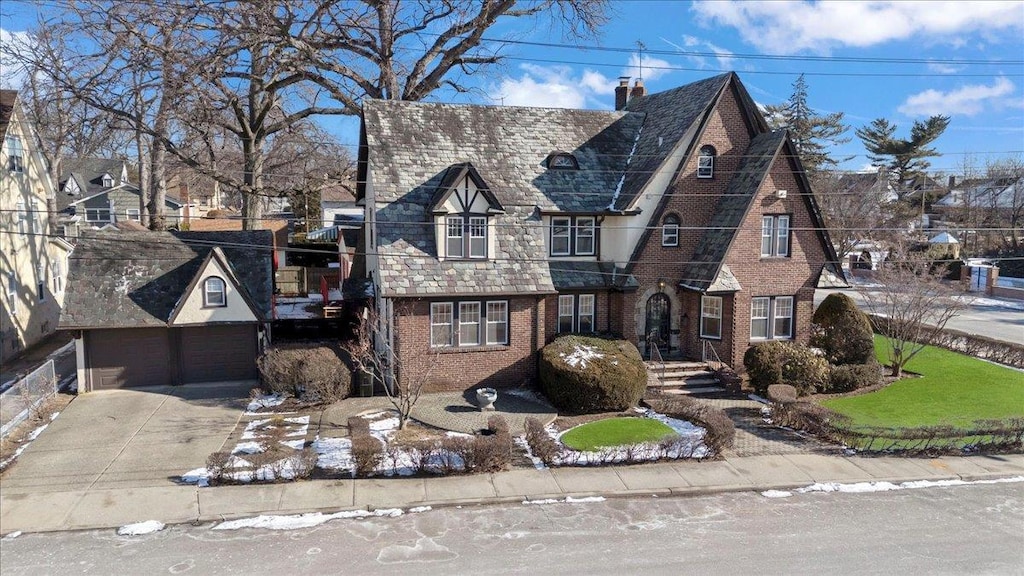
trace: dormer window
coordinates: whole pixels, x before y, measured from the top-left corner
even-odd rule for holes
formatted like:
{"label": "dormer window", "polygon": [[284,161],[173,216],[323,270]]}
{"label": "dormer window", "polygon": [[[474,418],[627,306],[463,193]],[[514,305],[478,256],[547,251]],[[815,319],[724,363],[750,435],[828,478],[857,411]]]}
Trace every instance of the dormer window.
{"label": "dormer window", "polygon": [[680,221],[679,217],[674,214],[670,214],[664,218],[662,230],[662,246],[669,247],[675,247],[679,245],[679,233]]}
{"label": "dormer window", "polygon": [[549,250],[550,256],[594,256],[597,251],[597,225],[596,218],[592,216],[552,216],[550,222]]}
{"label": "dormer window", "polygon": [[209,277],[204,281],[203,298],[203,303],[204,307],[227,307],[226,296],[226,285],[224,280],[218,277]]}
{"label": "dormer window", "polygon": [[439,258],[460,259],[487,259],[494,249],[493,228],[490,224],[491,218],[504,213],[504,209],[471,164],[465,163],[452,166],[446,172],[431,204],[431,208],[436,222],[438,254]]}
{"label": "dormer window", "polygon": [[113,178],[110,174],[104,174],[102,177],[102,187],[107,188],[113,187],[114,183]]}
{"label": "dormer window", "polygon": [[716,149],[710,145],[705,145],[700,148],[698,159],[697,177],[709,179],[713,178],[716,153]]}
{"label": "dormer window", "polygon": [[550,154],[547,160],[547,165],[549,169],[557,169],[578,170],[579,166],[578,162],[572,154],[564,152],[557,152]]}

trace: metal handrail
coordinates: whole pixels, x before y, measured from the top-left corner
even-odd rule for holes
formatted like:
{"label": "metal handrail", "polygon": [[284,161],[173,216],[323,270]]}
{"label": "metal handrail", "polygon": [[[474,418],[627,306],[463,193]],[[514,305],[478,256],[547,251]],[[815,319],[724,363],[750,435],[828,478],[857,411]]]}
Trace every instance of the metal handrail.
{"label": "metal handrail", "polygon": [[658,342],[660,339],[657,335],[657,331],[652,331],[649,335],[647,341],[650,348],[650,362],[658,364],[658,373],[659,381],[664,381],[664,377],[666,369],[666,365],[659,349]]}
{"label": "metal handrail", "polygon": [[714,364],[714,369],[718,370],[722,368],[724,364],[721,360],[711,340],[701,339],[702,349],[702,361],[709,365]]}

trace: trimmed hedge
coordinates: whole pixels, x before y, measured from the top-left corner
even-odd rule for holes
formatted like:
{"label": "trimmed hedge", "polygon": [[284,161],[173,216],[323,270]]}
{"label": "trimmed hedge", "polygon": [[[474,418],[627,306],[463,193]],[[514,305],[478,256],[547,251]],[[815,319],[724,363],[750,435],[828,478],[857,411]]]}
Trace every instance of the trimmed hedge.
{"label": "trimmed hedge", "polygon": [[735,424],[724,410],[697,399],[683,396],[671,398],[660,396],[649,396],[643,401],[654,410],[670,417],[691,422],[705,429],[704,443],[710,452],[709,456],[718,456],[725,450],[733,447],[735,436]]}
{"label": "trimmed hedge", "polygon": [[858,309],[853,299],[843,293],[833,293],[824,299],[815,312],[812,319],[812,333],[810,345],[824,350],[826,359],[832,364],[838,365],[855,364],[865,364],[874,360],[873,330],[867,315]]}
{"label": "trimmed hedge", "polygon": [[578,414],[620,411],[636,406],[646,389],[647,383],[646,367],[637,349],[632,343],[622,340],[610,340],[593,337],[570,335],[558,338],[541,351],[539,366],[540,387],[544,394],[561,412]]}
{"label": "trimmed hedge", "polygon": [[829,373],[828,387],[823,391],[834,393],[840,393],[851,392],[858,389],[870,387],[878,384],[881,379],[881,366],[875,362],[864,364],[855,364],[832,366]]}
{"label": "trimmed hedge", "polygon": [[829,368],[827,361],[806,347],[792,342],[769,341],[750,346],[744,356],[744,363],[752,386],[758,394],[766,395],[769,386],[780,384],[788,384],[794,387],[801,396],[813,393],[827,383]]}
{"label": "trimmed hedge", "polygon": [[784,384],[775,384],[768,387],[767,392],[767,399],[772,402],[777,403],[795,402],[798,397],[797,390],[792,386]]}

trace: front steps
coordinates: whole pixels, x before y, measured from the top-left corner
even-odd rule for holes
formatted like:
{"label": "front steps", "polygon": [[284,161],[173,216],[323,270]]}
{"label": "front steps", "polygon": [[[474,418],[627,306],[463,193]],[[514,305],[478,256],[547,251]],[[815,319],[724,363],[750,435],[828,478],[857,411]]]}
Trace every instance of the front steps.
{"label": "front steps", "polygon": [[683,361],[667,361],[662,363],[646,361],[648,372],[648,390],[658,390],[661,394],[676,395],[715,395],[722,394],[726,391],[715,372],[705,362]]}

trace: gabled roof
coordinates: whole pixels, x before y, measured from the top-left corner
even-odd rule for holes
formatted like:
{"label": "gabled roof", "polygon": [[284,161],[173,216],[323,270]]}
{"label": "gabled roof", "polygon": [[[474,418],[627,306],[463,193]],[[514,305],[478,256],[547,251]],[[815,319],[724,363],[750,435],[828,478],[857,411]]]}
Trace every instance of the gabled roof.
{"label": "gabled roof", "polygon": [[273,282],[271,259],[271,235],[269,231],[223,232],[137,232],[105,231],[82,234],[69,259],[68,286],[60,321],[61,328],[115,328],[167,326],[174,309],[213,248],[219,247],[254,306],[265,319],[270,317]]}
{"label": "gabled roof", "polygon": [[[740,290],[741,286],[724,264],[725,259],[753,202],[762,183],[782,150],[793,162],[800,162],[785,130],[759,134],[754,137],[738,170],[730,182],[726,192],[720,199],[714,215],[698,244],[690,263],[684,265],[680,287],[701,292],[719,291],[723,292]],[[830,274],[843,278],[834,249],[828,237],[820,210],[802,171],[796,170],[796,175],[801,188],[799,195],[804,199],[820,241],[826,253],[826,266]]]}
{"label": "gabled roof", "polygon": [[0,90],[0,139],[6,137],[7,128],[10,123],[14,113],[14,109],[18,96],[18,90]]}
{"label": "gabled roof", "polygon": [[208,253],[178,300],[168,319],[168,324],[176,324],[179,316],[184,308],[189,295],[195,291],[204,271],[205,271],[214,261],[223,272],[231,286],[241,295],[242,299],[256,318],[266,322],[267,317],[253,301],[245,286],[239,279],[234,269],[231,265],[223,251],[220,247],[214,246]]}
{"label": "gabled roof", "polygon": [[753,138],[736,174],[732,178],[725,193],[721,198],[710,223],[699,241],[691,262],[684,266],[680,286],[702,292],[706,291],[718,277],[720,268],[744,218],[749,210],[761,184],[768,173],[785,138],[785,131],[758,134]]}
{"label": "gabled roof", "polygon": [[469,178],[480,193],[482,193],[489,205],[489,210],[493,213],[503,213],[504,209],[478,172],[470,162],[465,162],[448,167],[431,200],[430,211],[436,214],[446,212],[442,206],[452,194],[456,191],[455,186],[465,178]]}

